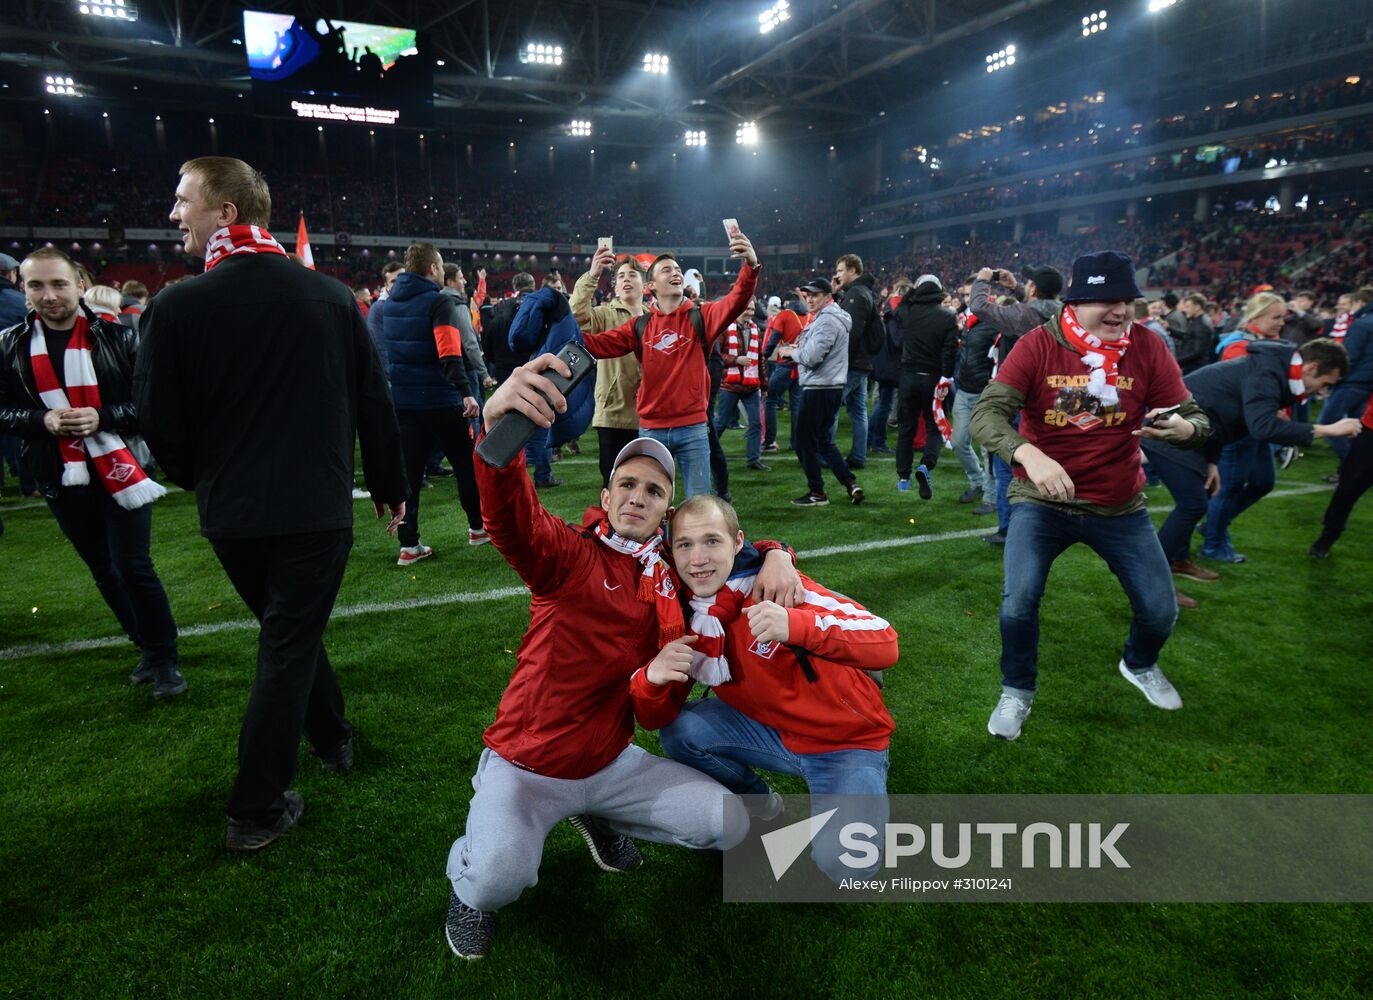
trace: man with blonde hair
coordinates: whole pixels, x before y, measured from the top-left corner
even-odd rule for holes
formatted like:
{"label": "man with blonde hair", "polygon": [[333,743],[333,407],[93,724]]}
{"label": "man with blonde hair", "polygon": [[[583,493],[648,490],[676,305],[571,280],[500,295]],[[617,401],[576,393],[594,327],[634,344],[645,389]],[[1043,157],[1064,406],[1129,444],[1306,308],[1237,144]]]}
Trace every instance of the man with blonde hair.
{"label": "man with blonde hair", "polygon": [[354,440],[359,438],[366,483],[380,517],[388,507],[392,534],[404,515],[407,488],[397,418],[376,348],[348,287],[327,275],[292,264],[269,230],[270,196],[263,176],[242,160],[204,156],[183,164],[170,220],[180,228],[186,253],[205,260],[205,274],[162,291],[144,313],[142,346],[134,374],[134,400],[150,444],[170,479],[196,494],[202,529],[238,593],[260,622],[257,670],[238,745],[239,772],[228,802],[228,850],[259,850],[292,828],[303,813],[303,798],[290,789],[302,732],[328,772],[346,772],[353,760],[352,728],[345,717],[343,697],[322,640],[352,545]]}

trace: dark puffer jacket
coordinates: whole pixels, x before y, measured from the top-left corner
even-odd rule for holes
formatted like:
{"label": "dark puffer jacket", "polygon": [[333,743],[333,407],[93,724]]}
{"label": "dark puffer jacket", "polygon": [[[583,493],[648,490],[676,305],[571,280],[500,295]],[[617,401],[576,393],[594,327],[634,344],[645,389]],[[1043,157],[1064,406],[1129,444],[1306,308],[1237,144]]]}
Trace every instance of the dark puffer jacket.
{"label": "dark puffer jacket", "polygon": [[[61,484],[62,462],[55,437],[43,426],[43,417],[49,408],[41,402],[34,378],[29,349],[35,314],[30,312],[22,322],[0,333],[0,432],[21,437],[21,462],[45,496],[55,497]],[[91,355],[101,395],[100,429],[121,435],[136,457],[146,461],[147,454],[141,441],[135,437],[139,425],[132,400],[132,378],[138,338],[131,328],[99,318],[83,304],[82,308],[90,325]]]}
{"label": "dark puffer jacket", "polygon": [[905,371],[952,376],[958,349],[958,331],[956,318],[952,312],[941,305],[944,295],[943,289],[932,283],[927,282],[909,291],[897,306],[894,315],[902,330],[901,368]]}

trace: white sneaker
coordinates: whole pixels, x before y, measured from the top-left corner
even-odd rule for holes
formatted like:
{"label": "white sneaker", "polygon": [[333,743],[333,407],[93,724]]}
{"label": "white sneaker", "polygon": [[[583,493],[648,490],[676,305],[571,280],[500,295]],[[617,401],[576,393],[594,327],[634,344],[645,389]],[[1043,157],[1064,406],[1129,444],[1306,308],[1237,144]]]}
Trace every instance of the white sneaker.
{"label": "white sneaker", "polygon": [[781,815],[786,805],[781,795],[774,790],[769,790],[767,798],[760,804],[746,808],[752,819],[766,822],[774,819]]}
{"label": "white sneaker", "polygon": [[369,491],[355,487],[352,490],[352,500],[367,500],[371,499],[371,495]]}
{"label": "white sneaker", "polygon": [[1020,734],[1023,723],[1031,711],[1031,699],[1004,690],[988,722],[988,732],[992,735],[1010,741],[1017,739]]}
{"label": "white sneaker", "polygon": [[468,529],[468,544],[472,546],[476,546],[490,543],[490,538],[488,533],[483,529]]}
{"label": "white sneaker", "polygon": [[1157,665],[1140,672],[1130,670],[1123,659],[1119,663],[1119,671],[1130,683],[1140,690],[1153,705],[1165,710],[1176,710],[1182,708],[1182,701],[1177,691]]}
{"label": "white sneaker", "polygon": [[410,565],[433,554],[433,548],[422,544],[411,547],[402,547],[399,552],[397,564],[403,566]]}

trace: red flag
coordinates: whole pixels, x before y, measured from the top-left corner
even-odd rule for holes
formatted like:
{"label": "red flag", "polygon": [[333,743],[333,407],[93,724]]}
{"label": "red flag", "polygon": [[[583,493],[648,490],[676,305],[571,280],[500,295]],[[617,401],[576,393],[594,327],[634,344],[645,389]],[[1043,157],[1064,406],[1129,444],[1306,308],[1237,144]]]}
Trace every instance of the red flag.
{"label": "red flag", "polygon": [[301,212],[298,224],[295,252],[301,259],[302,263],[308,268],[315,269],[315,265],[304,218],[303,212]]}

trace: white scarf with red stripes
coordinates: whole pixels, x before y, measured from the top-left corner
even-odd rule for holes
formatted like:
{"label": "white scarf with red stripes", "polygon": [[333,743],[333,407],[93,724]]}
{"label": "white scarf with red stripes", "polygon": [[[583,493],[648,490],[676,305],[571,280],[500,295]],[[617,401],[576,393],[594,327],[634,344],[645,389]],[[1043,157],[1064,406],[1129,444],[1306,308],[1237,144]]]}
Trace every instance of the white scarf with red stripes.
{"label": "white scarf with red stripes", "polygon": [[1344,339],[1347,333],[1351,318],[1351,313],[1345,312],[1338,315],[1335,320],[1329,335],[1332,339],[1339,340]]}
{"label": "white scarf with red stripes", "polygon": [[692,664],[688,672],[693,678],[708,686],[714,686],[731,681],[729,664],[725,654],[725,640],[726,626],[738,618],[747,597],[752,591],[757,574],[750,574],[732,578],[712,597],[691,597],[690,603],[693,612],[690,628],[699,638],[693,649]]}
{"label": "white scarf with red stripes", "polygon": [[286,257],[286,251],[265,228],[254,225],[233,225],[217,230],[207,241],[205,251],[205,272],[209,271],[221,261],[229,256],[244,254],[279,254]]}
{"label": "white scarf with red stripes", "polygon": [[1081,355],[1083,363],[1091,370],[1086,391],[1107,407],[1118,405],[1119,399],[1117,384],[1120,363],[1130,344],[1129,330],[1115,341],[1105,341],[1088,331],[1078,320],[1072,305],[1065,305],[1061,314],[1061,329],[1070,347]]}
{"label": "white scarf with red stripes", "polygon": [[1296,398],[1296,402],[1302,402],[1306,397],[1306,389],[1302,373],[1303,359],[1298,351],[1292,355],[1289,367],[1289,389]]}
{"label": "white scarf with red stripes", "polygon": [[[110,432],[97,430],[87,438],[59,437],[58,444],[63,463],[61,486],[82,486],[91,483],[86,460],[88,456],[99,474],[102,486],[121,507],[132,511],[165,495],[166,490],[154,480],[148,478],[120,436]],[[30,351],[35,383],[40,400],[50,409],[101,408],[101,398],[90,348],[89,323],[84,313],[79,313],[63,358],[66,390],[58,379],[49,354],[41,322],[35,316],[30,343]]]}
{"label": "white scarf with red stripes", "polygon": [[747,338],[741,338],[740,324],[736,322],[728,326],[723,354],[747,359],[748,365],[742,368],[735,364],[730,366],[723,375],[723,385],[750,390],[759,388],[760,382],[758,359],[760,349],[758,328],[751,322],[746,322],[747,330]]}

